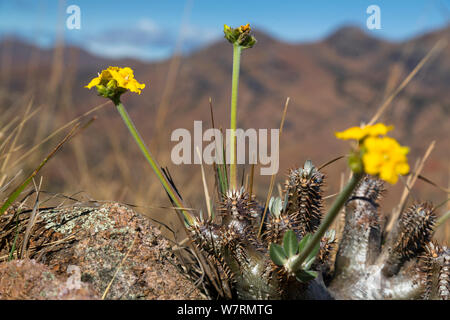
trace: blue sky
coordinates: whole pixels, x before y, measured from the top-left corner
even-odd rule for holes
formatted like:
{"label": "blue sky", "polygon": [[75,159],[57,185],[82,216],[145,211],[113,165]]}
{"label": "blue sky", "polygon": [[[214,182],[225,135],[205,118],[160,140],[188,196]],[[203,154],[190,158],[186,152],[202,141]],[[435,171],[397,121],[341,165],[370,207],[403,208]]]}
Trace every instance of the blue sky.
{"label": "blue sky", "polygon": [[[257,30],[262,30],[285,41],[294,42],[314,41],[323,38],[340,26],[350,24],[359,26],[375,36],[392,40],[404,40],[418,34],[444,26],[450,14],[450,0],[321,0],[272,1],[258,0],[233,1],[201,0],[130,0],[126,1],[104,0],[68,0],[64,1],[52,0],[0,0],[0,38],[13,34],[42,46],[51,46],[57,37],[63,36],[65,42],[78,45],[95,54],[112,57],[123,57],[128,56],[148,60],[155,60],[167,58],[179,47],[184,53],[197,49],[221,38],[224,23],[234,27],[248,22]],[[79,5],[81,12],[81,30],[66,29],[66,8],[71,5]],[[366,29],[367,7],[373,3],[381,8],[381,30]]]}

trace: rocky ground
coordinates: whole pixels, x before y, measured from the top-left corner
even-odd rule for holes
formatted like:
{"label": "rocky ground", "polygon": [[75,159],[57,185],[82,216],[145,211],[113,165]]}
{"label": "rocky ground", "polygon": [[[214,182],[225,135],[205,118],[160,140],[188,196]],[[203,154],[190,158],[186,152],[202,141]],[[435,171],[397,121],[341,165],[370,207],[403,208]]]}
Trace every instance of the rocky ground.
{"label": "rocky ground", "polygon": [[96,206],[75,206],[47,210],[39,212],[27,239],[25,248],[23,244],[33,210],[24,210],[17,216],[18,209],[12,209],[0,219],[0,282],[0,299],[99,299],[103,298],[108,299],[203,299],[200,291],[179,271],[182,265],[179,259],[173,254],[172,243],[163,237],[160,231],[146,218],[124,206],[115,202]]}

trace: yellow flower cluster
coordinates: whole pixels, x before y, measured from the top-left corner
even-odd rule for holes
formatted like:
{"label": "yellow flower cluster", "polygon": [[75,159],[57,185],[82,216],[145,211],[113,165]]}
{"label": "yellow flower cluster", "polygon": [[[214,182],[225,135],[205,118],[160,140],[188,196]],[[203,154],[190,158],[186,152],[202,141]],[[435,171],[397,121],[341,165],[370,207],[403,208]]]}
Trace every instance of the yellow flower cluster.
{"label": "yellow flower cluster", "polygon": [[240,26],[239,29],[241,32],[245,32],[249,31],[247,32],[251,31],[251,29],[249,23],[248,24]]}
{"label": "yellow flower cluster", "polygon": [[[240,33],[249,32],[251,31],[251,28],[249,23],[245,24],[247,25],[242,25],[239,27],[234,30],[236,30]],[[224,32],[229,32],[233,30],[234,29],[225,24],[224,25]]]}
{"label": "yellow flower cluster", "polygon": [[406,155],[408,154],[410,148],[401,145],[394,139],[390,137],[369,137],[364,140],[364,145],[365,151],[362,156],[365,172],[372,175],[379,175],[380,179],[384,180],[392,184],[396,183],[398,179],[398,175],[404,175],[408,174],[410,169],[408,164]]}
{"label": "yellow flower cluster", "polygon": [[232,28],[229,26],[225,24],[224,27],[224,31],[225,37],[230,43],[239,45],[241,47],[245,49],[246,48],[251,48],[256,43],[256,39],[250,34],[251,30],[250,24],[242,25],[240,27],[236,28]]}
{"label": "yellow flower cluster", "polygon": [[365,126],[361,128],[362,127],[352,127],[342,132],[336,132],[335,134],[338,139],[347,140],[360,140],[368,136],[373,136],[386,135],[389,131],[393,129],[393,126],[387,126],[381,123],[377,123],[379,124]]}
{"label": "yellow flower cluster", "polygon": [[140,94],[141,90],[145,88],[145,84],[141,84],[134,78],[134,74],[132,69],[128,67],[123,68],[117,67],[108,67],[107,69],[102,71],[99,76],[91,80],[89,84],[85,87],[89,89],[95,86],[103,85],[104,86],[111,87],[111,85]]}
{"label": "yellow flower cluster", "polygon": [[[389,131],[393,129],[393,126],[388,126],[381,123],[362,127],[353,127],[341,132],[335,132],[336,137],[343,140],[358,140],[361,149],[357,153],[357,158],[361,158],[365,173],[373,175],[378,175],[380,179],[384,180],[394,185],[398,180],[398,175],[403,175],[408,174],[410,169],[406,157],[409,151],[408,147],[401,146],[395,139],[385,136]],[[350,167],[359,168],[354,162],[361,161],[352,156],[350,159]]]}

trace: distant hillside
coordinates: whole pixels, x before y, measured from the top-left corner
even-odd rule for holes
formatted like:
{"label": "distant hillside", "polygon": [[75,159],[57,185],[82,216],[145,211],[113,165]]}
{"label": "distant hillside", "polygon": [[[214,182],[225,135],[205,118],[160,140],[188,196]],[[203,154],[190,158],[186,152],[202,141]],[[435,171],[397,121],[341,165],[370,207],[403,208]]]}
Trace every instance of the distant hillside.
{"label": "distant hillside", "polygon": [[[290,96],[291,101],[281,143],[281,172],[294,165],[301,165],[307,157],[319,164],[346,152],[348,144],[335,140],[333,132],[369,120],[388,93],[405,77],[440,38],[450,39],[450,27],[401,43],[393,43],[371,37],[358,28],[344,27],[320,42],[304,44],[290,44],[278,41],[255,30],[258,42],[254,48],[243,52],[239,96],[239,126],[246,128],[278,128],[285,99]],[[171,149],[170,136],[172,129],[181,127],[192,130],[194,120],[204,120],[206,126],[210,124],[208,98],[212,97],[217,126],[228,127],[231,84],[232,48],[224,40],[180,59],[173,88],[162,112],[157,110],[162,100],[171,62],[147,63],[134,60],[110,60],[99,58],[73,47],[58,51],[41,50],[13,40],[0,44],[0,52],[7,50],[11,56],[9,78],[1,82],[18,95],[28,88],[34,91],[37,101],[51,94],[71,108],[71,114],[80,114],[103,100],[82,87],[101,69],[110,65],[133,66],[138,80],[148,85],[141,95],[126,95],[125,100],[145,138],[155,137],[155,128],[161,128],[159,139],[164,142],[158,147],[167,151]],[[436,148],[426,167],[426,175],[441,185],[448,183],[450,121],[450,45],[433,58],[395,100],[383,119],[396,127],[394,134],[403,144],[412,146],[411,164],[423,153],[432,140],[437,140]],[[95,134],[99,134],[101,126],[121,125],[115,114],[107,113],[96,125]],[[329,169],[332,180],[331,189],[338,187],[339,173],[346,165],[342,162]],[[58,62],[63,71],[56,90],[48,87]],[[90,144],[93,161],[98,146],[94,140]],[[55,110],[68,110],[61,102]],[[181,170],[172,165],[174,173]]]}

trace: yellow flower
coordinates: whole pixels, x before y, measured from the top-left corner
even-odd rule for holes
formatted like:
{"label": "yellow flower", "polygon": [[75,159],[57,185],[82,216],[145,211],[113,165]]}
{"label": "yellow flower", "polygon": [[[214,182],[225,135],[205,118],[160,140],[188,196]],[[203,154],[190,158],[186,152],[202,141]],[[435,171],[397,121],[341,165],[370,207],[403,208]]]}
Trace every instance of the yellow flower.
{"label": "yellow flower", "polygon": [[224,27],[224,34],[226,39],[231,43],[239,46],[244,49],[253,47],[256,42],[256,39],[250,34],[251,28],[249,24],[243,25],[237,28],[232,28],[225,24]]}
{"label": "yellow flower", "polygon": [[102,71],[97,77],[91,80],[89,84],[84,87],[90,89],[95,86],[98,88],[100,94],[106,97],[112,98],[113,97],[122,94],[128,90],[140,94],[141,90],[145,88],[145,84],[140,84],[134,77],[134,73],[132,69],[128,67],[123,68],[117,67],[108,67],[107,69]]}
{"label": "yellow flower", "polygon": [[393,126],[387,126],[381,123],[377,123],[379,124],[365,126],[361,128],[362,127],[352,127],[342,132],[335,132],[335,136],[339,139],[344,140],[361,140],[367,136],[374,137],[387,134],[387,132],[393,129]]}
{"label": "yellow flower", "polygon": [[381,179],[393,184],[397,183],[398,175],[404,175],[408,173],[410,169],[406,157],[409,151],[408,147],[401,146],[395,139],[384,136],[394,127],[379,123],[362,127],[353,127],[341,132],[335,132],[336,137],[343,140],[356,140],[359,142],[357,147],[349,158],[349,164],[354,172],[364,172],[371,175],[377,176]]}
{"label": "yellow flower", "polygon": [[394,127],[392,125],[388,126],[384,125],[386,124],[379,123],[378,124],[366,126],[363,128],[367,133],[367,135],[372,136],[386,135],[389,131],[393,130]]}
{"label": "yellow flower", "polygon": [[351,140],[349,139],[361,140],[365,135],[364,131],[362,128],[358,127],[352,127],[342,132],[335,132],[335,136],[339,139],[344,140]]}
{"label": "yellow flower", "polygon": [[89,89],[91,89],[91,88],[100,84],[101,79],[100,74],[99,76],[91,80],[89,84],[86,86],[85,87]]}
{"label": "yellow flower", "polygon": [[251,29],[249,23],[248,24],[241,26],[240,29],[241,32],[251,31]]}
{"label": "yellow flower", "polygon": [[409,148],[400,145],[395,139],[388,137],[367,137],[363,143],[364,152],[362,158],[365,172],[372,175],[378,175],[380,179],[384,180],[392,184],[396,183],[398,179],[398,175],[404,175],[409,173],[409,167],[406,156],[409,152]]}

